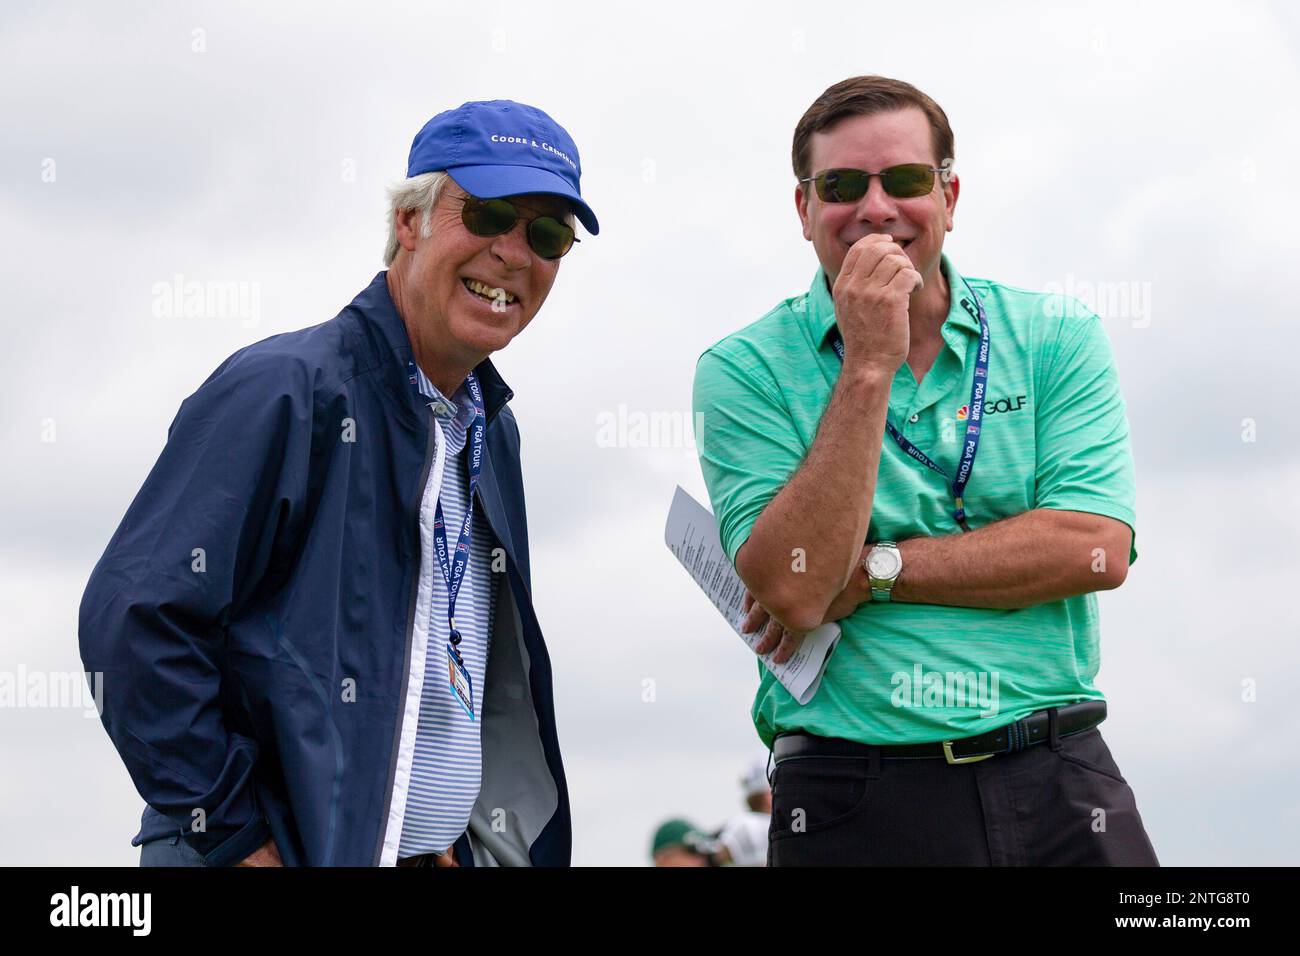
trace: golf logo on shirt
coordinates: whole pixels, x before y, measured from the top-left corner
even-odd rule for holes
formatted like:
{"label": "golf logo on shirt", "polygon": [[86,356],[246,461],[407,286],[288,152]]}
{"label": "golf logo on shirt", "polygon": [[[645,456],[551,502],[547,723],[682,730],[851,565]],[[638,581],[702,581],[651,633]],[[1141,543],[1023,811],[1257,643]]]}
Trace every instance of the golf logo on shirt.
{"label": "golf logo on shirt", "polygon": [[968,417],[969,405],[961,405],[956,412],[956,421],[965,421]]}

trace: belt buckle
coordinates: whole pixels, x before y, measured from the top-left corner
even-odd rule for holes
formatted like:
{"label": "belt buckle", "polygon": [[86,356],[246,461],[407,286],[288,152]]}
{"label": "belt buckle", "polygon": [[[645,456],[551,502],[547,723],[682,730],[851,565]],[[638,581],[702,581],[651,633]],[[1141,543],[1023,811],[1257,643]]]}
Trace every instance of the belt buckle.
{"label": "belt buckle", "polygon": [[952,741],[947,740],[942,742],[943,749],[945,758],[948,764],[952,765],[972,763],[988,759],[998,755],[994,753],[964,757],[953,756],[952,748]]}

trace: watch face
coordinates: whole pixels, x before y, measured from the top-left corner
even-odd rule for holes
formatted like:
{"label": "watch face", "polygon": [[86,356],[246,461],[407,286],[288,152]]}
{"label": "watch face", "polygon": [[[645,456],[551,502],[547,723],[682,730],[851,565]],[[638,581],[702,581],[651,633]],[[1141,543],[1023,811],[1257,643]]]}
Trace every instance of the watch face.
{"label": "watch face", "polygon": [[891,549],[874,549],[868,555],[868,569],[871,576],[877,578],[891,578],[897,574],[901,566],[901,557],[897,552]]}

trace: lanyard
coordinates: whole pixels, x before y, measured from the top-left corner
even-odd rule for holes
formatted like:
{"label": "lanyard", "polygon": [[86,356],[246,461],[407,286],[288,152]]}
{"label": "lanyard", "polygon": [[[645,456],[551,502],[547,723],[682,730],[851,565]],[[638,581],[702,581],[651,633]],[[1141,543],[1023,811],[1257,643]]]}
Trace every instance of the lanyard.
{"label": "lanyard", "polygon": [[[457,647],[462,639],[454,618],[456,600],[469,559],[475,491],[481,471],[485,430],[485,405],[477,378],[471,370],[466,377],[466,384],[474,406],[475,417],[468,436],[470,452],[468,464],[469,478],[469,493],[465,517],[457,537],[454,554],[449,557],[448,542],[440,496],[435,508],[434,533],[434,548],[447,589],[449,634],[448,652],[455,664],[463,668],[463,660]],[[414,362],[409,367],[411,384],[415,387],[417,380]]]}
{"label": "lanyard", "polygon": [[[954,519],[963,531],[969,531],[963,499],[964,491],[973,469],[982,426],[982,409],[987,382],[990,339],[986,313],[978,294],[966,283],[977,306],[981,335],[968,410],[968,421],[964,446],[955,479],[950,478],[947,472],[927,456],[886,419],[886,430],[904,452],[943,477],[955,500]],[[833,327],[833,346],[842,363],[844,358],[844,343],[838,327]]]}

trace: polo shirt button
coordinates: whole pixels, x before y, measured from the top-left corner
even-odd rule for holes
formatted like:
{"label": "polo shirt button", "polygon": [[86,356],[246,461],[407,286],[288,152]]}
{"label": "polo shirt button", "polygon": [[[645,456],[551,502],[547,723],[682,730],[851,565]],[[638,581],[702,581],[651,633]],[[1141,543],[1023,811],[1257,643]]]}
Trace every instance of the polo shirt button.
{"label": "polo shirt button", "polygon": [[913,414],[909,419],[910,423],[915,423],[919,421],[919,414]]}

